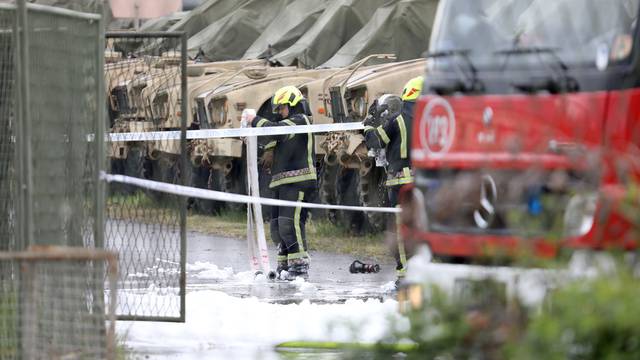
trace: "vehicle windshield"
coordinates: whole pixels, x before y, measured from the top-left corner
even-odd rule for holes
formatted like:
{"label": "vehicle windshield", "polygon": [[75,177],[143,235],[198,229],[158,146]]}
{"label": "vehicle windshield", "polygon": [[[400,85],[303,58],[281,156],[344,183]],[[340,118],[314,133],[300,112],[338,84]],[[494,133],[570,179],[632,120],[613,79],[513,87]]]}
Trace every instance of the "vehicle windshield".
{"label": "vehicle windshield", "polygon": [[[506,51],[516,49],[550,49],[567,65],[586,65],[593,66],[604,57],[607,63],[620,61],[628,58],[632,50],[639,4],[640,0],[459,0],[443,0],[439,22],[432,36],[430,52],[435,53],[456,50],[468,50],[469,57],[478,68],[484,68],[503,63],[504,59],[497,57],[496,52],[502,52],[503,56],[509,56],[509,63],[528,62],[534,61],[535,55],[516,56]],[[442,59],[449,63],[451,59]]]}

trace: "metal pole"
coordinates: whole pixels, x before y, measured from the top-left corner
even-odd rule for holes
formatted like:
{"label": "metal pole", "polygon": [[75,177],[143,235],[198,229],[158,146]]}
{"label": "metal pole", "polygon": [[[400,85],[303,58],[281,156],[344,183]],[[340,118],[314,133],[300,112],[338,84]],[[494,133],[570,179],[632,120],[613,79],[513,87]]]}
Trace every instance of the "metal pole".
{"label": "metal pole", "polygon": [[19,105],[18,114],[18,143],[16,149],[18,155],[17,160],[19,164],[20,171],[19,180],[19,201],[21,208],[20,228],[18,233],[21,239],[21,250],[25,249],[33,243],[32,195],[33,182],[32,178],[31,133],[30,126],[31,128],[29,105],[29,62],[27,8],[24,0],[18,0],[16,9],[17,13],[18,41],[17,45],[18,49],[18,60],[16,61]]}
{"label": "metal pole", "polygon": [[[16,160],[18,167],[18,227],[16,234],[17,250],[25,250],[31,243],[31,229],[30,225],[31,207],[31,158],[28,150],[30,146],[29,135],[29,79],[28,75],[29,67],[29,55],[27,37],[27,6],[24,0],[17,0],[16,5],[16,61],[17,105],[16,114],[17,122]],[[28,335],[33,332],[32,304],[33,298],[31,290],[32,282],[32,268],[29,267],[19,273],[19,279],[18,292],[22,300],[18,306],[18,314],[20,326],[20,334],[18,338],[18,347],[19,357],[27,359],[32,357],[33,338]]]}
{"label": "metal pole", "polygon": [[95,133],[99,135],[95,137],[95,168],[94,180],[96,185],[94,236],[95,248],[104,248],[105,220],[105,208],[106,186],[105,182],[100,179],[101,172],[105,170],[106,164],[106,158],[104,134],[106,133],[105,114],[105,106],[106,106],[104,81],[104,53],[105,45],[104,20],[104,7],[102,10],[102,16],[99,21],[98,31],[97,58],[96,78],[97,92],[97,116],[95,129]]}
{"label": "metal pole", "polygon": [[[187,102],[188,98],[187,89],[187,38],[186,33],[182,33],[180,38],[181,40],[181,128],[181,155],[180,160],[182,179],[182,185],[189,186],[189,179],[186,178],[186,166],[192,166],[188,163],[187,154],[186,129],[187,113],[188,109]],[[180,276],[180,298],[181,304],[180,319],[183,323],[186,318],[186,268],[187,244],[186,239],[187,197],[180,197],[180,240],[181,244],[180,251],[180,265],[181,269]]]}

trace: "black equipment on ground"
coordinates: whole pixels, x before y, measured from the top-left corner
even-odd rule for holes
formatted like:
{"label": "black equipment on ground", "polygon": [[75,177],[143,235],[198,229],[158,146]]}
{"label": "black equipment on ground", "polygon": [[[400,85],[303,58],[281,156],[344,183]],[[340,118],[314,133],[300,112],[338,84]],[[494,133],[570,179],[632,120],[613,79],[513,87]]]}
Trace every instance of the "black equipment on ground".
{"label": "black equipment on ground", "polygon": [[380,266],[377,264],[367,264],[362,262],[358,260],[356,260],[350,265],[349,269],[350,273],[378,273],[380,270]]}

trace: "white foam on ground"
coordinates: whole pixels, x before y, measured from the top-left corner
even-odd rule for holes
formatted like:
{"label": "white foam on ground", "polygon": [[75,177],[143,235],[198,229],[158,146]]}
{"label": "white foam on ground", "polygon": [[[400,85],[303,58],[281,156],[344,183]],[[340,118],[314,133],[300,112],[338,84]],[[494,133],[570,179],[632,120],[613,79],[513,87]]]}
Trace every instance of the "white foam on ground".
{"label": "white foam on ground", "polygon": [[382,339],[390,327],[390,321],[404,321],[397,312],[397,303],[394,299],[383,302],[376,300],[348,300],[343,304],[313,304],[304,299],[300,304],[281,305],[263,302],[256,298],[237,298],[218,291],[206,290],[187,293],[186,301],[186,323],[129,322],[121,321],[117,322],[117,333],[125,340],[127,345],[135,349],[145,349],[153,353],[169,353],[177,351],[191,353],[204,350],[229,348],[272,349],[273,345],[281,342],[299,340],[322,341],[361,341],[372,342]]}
{"label": "white foam on ground", "polygon": [[[179,354],[179,358],[219,357],[238,356],[268,358],[279,358],[272,350],[274,345],[287,341],[307,340],[312,341],[353,341],[374,342],[384,338],[392,322],[396,324],[406,322],[397,311],[398,305],[395,300],[380,301],[376,299],[362,300],[351,299],[342,304],[315,304],[303,299],[299,304],[278,304],[268,303],[254,297],[246,298],[234,297],[219,291],[209,290],[189,291],[186,296],[186,323],[135,322],[117,321],[117,333],[129,347],[160,358],[171,357]],[[210,263],[199,262],[187,265],[188,275],[202,278],[260,284],[269,283],[264,274],[255,275],[252,271],[236,273],[230,268],[220,268]],[[119,294],[128,297],[127,303],[145,303],[149,305],[166,302],[168,298],[153,290],[144,294]],[[316,286],[301,278],[297,278],[290,283],[295,285],[290,298],[296,299],[318,290]],[[171,293],[175,301],[180,299]]]}

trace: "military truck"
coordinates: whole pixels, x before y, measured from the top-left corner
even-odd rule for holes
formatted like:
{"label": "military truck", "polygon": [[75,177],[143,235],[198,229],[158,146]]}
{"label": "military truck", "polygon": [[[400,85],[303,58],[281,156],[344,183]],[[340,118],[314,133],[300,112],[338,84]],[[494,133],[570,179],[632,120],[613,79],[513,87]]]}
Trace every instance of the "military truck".
{"label": "military truck", "polygon": [[[240,76],[203,93],[196,98],[197,111],[201,127],[206,128],[235,128],[240,127],[241,113],[245,108],[255,108],[259,115],[268,118],[272,117],[270,100],[274,92],[281,87],[288,85],[299,86],[307,82],[322,78],[335,71],[331,69],[313,70],[303,70],[292,67],[274,67],[276,68],[248,69]],[[207,139],[201,143],[206,150],[197,154],[203,156],[200,162],[211,167],[212,171],[212,177],[217,180],[211,183],[220,190],[236,193],[246,193],[245,157],[243,142],[239,139],[227,138],[229,139]],[[268,174],[261,172],[260,177],[262,196],[269,196],[270,192],[267,185],[269,181]],[[198,158],[194,158],[195,162],[198,163]]]}
{"label": "military truck", "polygon": [[[143,95],[147,117],[152,123],[151,131],[166,131],[179,130],[181,126],[181,80],[179,72],[172,72],[164,79],[145,89]],[[146,141],[145,161],[149,163],[149,171],[145,177],[158,181],[177,183],[181,177],[178,162],[181,152],[179,140],[165,140]],[[200,88],[221,82],[231,74],[243,68],[264,64],[261,60],[230,61],[210,63],[201,63],[187,64],[187,93],[189,97],[186,102],[190,104]],[[193,111],[188,111],[186,115],[186,125],[188,129],[199,129],[199,123]],[[188,178],[191,185],[202,185],[198,183],[194,184],[192,166],[186,166],[184,175]],[[196,146],[190,143],[188,149],[193,150]],[[205,200],[197,200],[197,204],[204,204]]]}
{"label": "military truck", "polygon": [[[362,133],[344,133],[336,132],[328,135],[322,145],[325,152],[326,171],[322,178],[321,194],[324,202],[360,206],[384,206],[388,203],[385,186],[386,171],[382,162],[378,161],[367,150]],[[411,60],[367,67],[357,71],[353,71],[345,78],[335,85],[329,87],[329,101],[323,101],[330,106],[325,111],[336,123],[362,121],[366,117],[368,109],[375,99],[386,93],[400,94],[404,85],[410,79],[424,73],[426,59]],[[369,231],[381,231],[385,225],[382,213],[366,212],[332,212],[328,218],[342,222],[356,232]]]}
{"label": "military truck", "polygon": [[[384,60],[389,61],[394,57],[387,54],[380,55],[376,54],[368,57],[346,67],[336,68],[326,77],[302,84],[299,88],[307,99],[314,116],[314,124],[329,124],[334,123],[331,111],[331,100],[329,89],[345,81],[352,76],[361,72],[368,71],[380,65],[366,66],[370,59]],[[338,136],[331,134],[315,134],[315,150],[320,162],[319,171],[319,201],[326,204],[345,204],[344,198],[348,196],[342,187],[337,185],[337,179],[341,170],[336,157],[335,144],[335,140],[331,144],[328,139],[336,139],[346,143],[348,137],[356,133],[353,132],[341,132]],[[343,216],[343,211],[329,210],[325,214],[333,223],[342,225],[349,228],[361,228],[360,224],[350,222],[357,219]]]}
{"label": "military truck", "polygon": [[[108,108],[111,132],[143,132],[161,130],[180,129],[180,121],[179,105],[180,77],[179,58],[173,54],[164,54],[160,57],[149,56],[125,60],[105,65],[106,84],[108,96]],[[108,148],[113,172],[139,177],[165,181],[175,182],[177,173],[168,169],[174,168],[173,163],[163,160],[158,161],[162,153],[179,154],[179,141],[142,141],[138,142],[112,142]],[[232,61],[234,62],[188,64],[187,71],[191,81],[196,84],[249,63],[261,63],[261,61]]]}
{"label": "military truck", "polygon": [[[146,115],[140,99],[142,91],[152,79],[154,74],[159,75],[153,67],[153,59],[136,58],[123,60],[115,63],[105,65],[105,84],[107,88],[107,106],[110,124],[110,132],[115,133],[144,131],[150,127],[151,123],[146,121]],[[139,149],[145,145],[138,142],[112,142],[107,147],[112,173],[123,174],[135,176],[139,174],[137,170]],[[132,190],[130,186],[115,186],[111,189],[127,193]]]}

